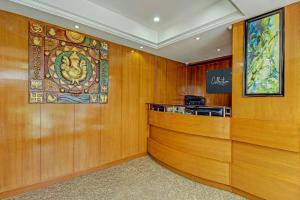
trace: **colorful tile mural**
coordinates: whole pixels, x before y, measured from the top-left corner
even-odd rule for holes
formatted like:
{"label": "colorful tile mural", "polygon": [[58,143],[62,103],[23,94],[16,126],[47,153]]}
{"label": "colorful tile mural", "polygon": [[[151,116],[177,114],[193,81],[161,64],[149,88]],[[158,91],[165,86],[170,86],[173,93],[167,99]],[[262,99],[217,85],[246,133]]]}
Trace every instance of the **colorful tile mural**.
{"label": "colorful tile mural", "polygon": [[74,104],[107,103],[108,99],[108,70],[109,66],[108,61],[108,47],[107,43],[92,38],[83,34],[39,22],[31,22],[29,25],[29,103],[51,103]]}

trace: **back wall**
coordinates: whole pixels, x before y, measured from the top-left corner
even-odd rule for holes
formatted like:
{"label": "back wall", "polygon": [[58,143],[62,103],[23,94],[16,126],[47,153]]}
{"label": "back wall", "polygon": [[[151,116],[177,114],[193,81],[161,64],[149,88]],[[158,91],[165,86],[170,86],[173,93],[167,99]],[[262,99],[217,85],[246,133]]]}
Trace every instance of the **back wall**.
{"label": "back wall", "polygon": [[178,82],[177,72],[186,70],[184,65],[180,63],[139,51],[132,53],[130,48],[109,42],[109,104],[97,105],[52,105],[48,104],[36,105],[28,103],[28,18],[0,10],[0,97],[0,193],[47,181],[54,180],[123,159],[128,158],[146,153],[146,140],[148,133],[146,102],[163,102],[176,103],[179,94],[184,93],[185,87],[185,78]]}
{"label": "back wall", "polygon": [[232,95],[230,94],[210,94],[206,93],[206,72],[209,70],[213,70],[231,68],[232,66],[232,60],[231,56],[228,56],[218,60],[205,62],[200,63],[195,66],[189,67],[187,69],[187,88],[186,90],[187,94],[200,96],[204,96],[206,99],[206,104],[212,106],[228,106],[230,107],[232,103],[231,102]]}

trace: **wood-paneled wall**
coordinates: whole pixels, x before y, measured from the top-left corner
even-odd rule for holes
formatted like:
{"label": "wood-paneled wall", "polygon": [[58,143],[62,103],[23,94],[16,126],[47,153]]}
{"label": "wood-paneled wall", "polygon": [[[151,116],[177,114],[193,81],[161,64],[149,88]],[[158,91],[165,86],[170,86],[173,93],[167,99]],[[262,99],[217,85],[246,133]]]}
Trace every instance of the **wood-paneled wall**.
{"label": "wood-paneled wall", "polygon": [[231,180],[232,186],[239,189],[265,199],[280,200],[284,199],[295,200],[299,200],[300,196],[300,99],[300,92],[299,88],[300,82],[300,3],[288,5],[285,9],[285,97],[243,97],[243,72],[244,66],[243,62],[244,26],[243,22],[235,24],[233,30],[233,94],[232,101],[233,105],[232,128],[231,133],[233,141]]}
{"label": "wood-paneled wall", "polygon": [[164,102],[174,103],[179,101],[178,95],[183,95],[185,87],[184,65],[180,63],[139,51],[132,52],[130,48],[109,42],[109,104],[97,105],[36,105],[28,103],[28,18],[7,12],[0,11],[0,117],[0,199],[1,193],[30,185],[53,180],[97,167],[126,158],[146,153],[147,149],[146,141],[148,133],[146,102]]}
{"label": "wood-paneled wall", "polygon": [[155,69],[155,75],[154,88],[155,86],[154,95],[154,101],[155,103],[178,104],[182,104],[184,97],[187,93],[187,67],[181,63],[175,62],[158,56],[157,61],[157,65]]}
{"label": "wood-paneled wall", "polygon": [[212,70],[230,68],[232,67],[232,61],[231,57],[229,57],[222,60],[213,61],[206,63],[200,64],[196,66],[190,67],[187,68],[187,94],[201,96],[205,96],[207,105],[211,105],[216,106],[214,105],[223,106],[231,106],[231,94],[210,94],[206,93],[206,73],[208,70]]}
{"label": "wood-paneled wall", "polygon": [[157,61],[157,65],[155,69],[154,96],[154,103],[182,104],[184,99],[184,95],[189,95],[204,96],[207,101],[207,105],[216,106],[231,106],[231,94],[206,94],[206,74],[207,70],[231,68],[232,64],[232,59],[229,57],[219,60],[206,62],[192,67],[187,67],[180,63],[179,63],[159,57]]}

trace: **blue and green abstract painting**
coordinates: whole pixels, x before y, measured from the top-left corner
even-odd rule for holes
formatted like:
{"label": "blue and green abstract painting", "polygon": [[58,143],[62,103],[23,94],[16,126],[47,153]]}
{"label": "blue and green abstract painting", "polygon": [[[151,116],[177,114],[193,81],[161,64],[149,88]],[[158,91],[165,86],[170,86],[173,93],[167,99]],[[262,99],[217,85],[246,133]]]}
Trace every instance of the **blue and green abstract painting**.
{"label": "blue and green abstract painting", "polygon": [[276,12],[276,13],[251,21],[247,23],[246,48],[246,68],[245,95],[272,95],[281,94],[281,72],[281,30],[281,12]]}

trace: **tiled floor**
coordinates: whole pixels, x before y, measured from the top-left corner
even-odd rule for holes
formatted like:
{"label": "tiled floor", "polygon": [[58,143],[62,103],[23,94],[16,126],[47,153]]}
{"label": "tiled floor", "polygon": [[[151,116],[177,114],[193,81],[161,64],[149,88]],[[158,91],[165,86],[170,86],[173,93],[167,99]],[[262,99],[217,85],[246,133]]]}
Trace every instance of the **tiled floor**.
{"label": "tiled floor", "polygon": [[245,200],[243,198],[233,194],[197,183],[180,176],[166,169],[158,164],[149,157],[146,156],[141,158],[107,169],[85,176],[81,177],[43,189],[12,198],[9,200],[44,200],[48,199],[67,200],[97,200],[95,199],[104,200]]}

